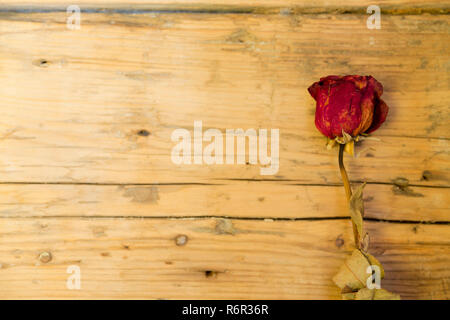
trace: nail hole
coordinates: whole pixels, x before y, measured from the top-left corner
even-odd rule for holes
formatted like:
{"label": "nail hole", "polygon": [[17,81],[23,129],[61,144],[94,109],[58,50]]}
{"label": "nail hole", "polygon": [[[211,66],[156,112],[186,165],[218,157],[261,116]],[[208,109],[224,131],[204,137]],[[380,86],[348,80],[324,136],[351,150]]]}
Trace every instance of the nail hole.
{"label": "nail hole", "polygon": [[39,60],[35,60],[31,63],[39,67],[47,67],[49,65],[49,61],[45,59],[37,59]]}
{"label": "nail hole", "polygon": [[186,245],[186,244],[188,241],[188,237],[185,235],[178,235],[175,239],[175,244],[178,246],[182,246]]}
{"label": "nail hole", "polygon": [[41,252],[39,256],[39,260],[44,263],[48,263],[49,262],[52,260],[52,256],[50,252]]}
{"label": "nail hole", "polygon": [[147,130],[143,129],[140,130],[136,133],[140,136],[149,136],[150,134],[151,133]]}
{"label": "nail hole", "polygon": [[424,172],[423,170],[422,176],[422,180],[423,180],[427,181],[431,179],[432,173],[430,171],[426,170]]}
{"label": "nail hole", "polygon": [[215,275],[215,272],[210,270],[207,270],[203,273],[205,273],[205,277],[208,278],[209,278]]}
{"label": "nail hole", "polygon": [[50,64],[49,63],[47,60],[43,59],[42,59],[38,61],[38,65],[41,67],[46,67]]}
{"label": "nail hole", "polygon": [[335,243],[336,247],[341,248],[344,244],[345,242],[343,238],[342,239],[342,235],[340,235],[336,238]]}

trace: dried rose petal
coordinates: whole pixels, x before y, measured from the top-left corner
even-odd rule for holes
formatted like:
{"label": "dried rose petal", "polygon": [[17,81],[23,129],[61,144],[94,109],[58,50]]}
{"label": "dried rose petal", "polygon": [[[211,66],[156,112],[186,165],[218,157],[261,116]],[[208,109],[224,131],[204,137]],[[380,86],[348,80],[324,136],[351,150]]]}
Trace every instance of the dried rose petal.
{"label": "dried rose petal", "polygon": [[318,130],[326,136],[332,139],[342,136],[343,131],[354,137],[362,133],[369,133],[375,131],[385,121],[388,111],[388,107],[384,101],[379,98],[383,92],[383,87],[376,79],[371,76],[348,75],[342,77],[333,75],[322,78],[307,88],[311,95],[316,101],[315,123]]}

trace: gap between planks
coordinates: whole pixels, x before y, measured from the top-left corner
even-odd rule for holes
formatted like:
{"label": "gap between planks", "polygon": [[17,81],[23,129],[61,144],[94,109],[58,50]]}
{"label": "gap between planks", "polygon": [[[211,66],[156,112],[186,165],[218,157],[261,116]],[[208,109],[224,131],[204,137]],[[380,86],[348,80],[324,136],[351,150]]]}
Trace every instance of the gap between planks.
{"label": "gap between planks", "polygon": [[[339,186],[322,185],[318,186],[307,186],[278,182],[247,182],[212,184],[163,184],[118,185],[78,184],[4,184],[0,185],[0,214],[5,217],[25,217],[34,216],[40,218],[50,216],[64,216],[94,218],[100,216],[139,219],[144,217],[189,219],[193,217],[253,220],[272,220],[277,219],[289,221],[304,220],[348,219],[347,204],[343,196],[343,188]],[[448,198],[450,189],[444,188],[439,189],[419,187],[415,188],[403,187],[397,184],[368,184],[366,192],[366,215],[367,221],[372,218],[378,221],[396,221],[408,223],[440,222],[449,221],[447,211],[449,207]],[[390,204],[387,208],[384,203]]]}
{"label": "gap between planks", "polygon": [[[270,182],[274,183],[281,182],[289,182],[293,186],[342,187],[342,184],[336,183],[302,183],[297,180],[283,179],[254,179],[224,178],[210,179],[218,181],[218,183],[190,182],[164,182],[160,183],[144,182],[136,182],[138,183],[130,182],[119,183],[111,182],[79,182],[57,181],[29,181],[31,182],[23,181],[0,181],[0,185],[76,185],[99,186],[153,186],[157,185],[166,186],[184,186],[182,185],[191,186],[195,185],[204,186],[214,186],[227,185],[219,182],[231,182],[235,181],[250,182]],[[350,184],[359,184],[366,183],[366,185],[387,185],[394,186],[399,185],[394,182],[382,182],[351,180]],[[450,186],[442,185],[425,185],[408,183],[408,187],[432,188],[443,189],[450,188]]]}
{"label": "gap between planks", "polygon": [[[333,217],[248,217],[226,216],[211,215],[197,216],[100,216],[92,215],[82,216],[76,215],[72,216],[68,215],[40,215],[16,216],[12,215],[4,216],[0,215],[0,219],[69,219],[98,220],[156,220],[160,219],[175,220],[207,220],[211,219],[226,220],[260,221],[268,222],[283,221],[289,222],[290,221],[294,222],[299,221],[310,221],[308,222],[319,221],[350,220],[350,217],[343,217],[339,216]],[[369,218],[365,217],[364,222],[386,223],[393,224],[410,224],[433,225],[450,225],[450,221],[429,221],[407,220]]]}
{"label": "gap between planks", "polygon": [[[99,6],[98,4],[80,4],[82,13],[124,14],[140,14],[159,13],[168,14],[172,13],[177,14],[181,13],[194,14],[247,14],[272,15],[276,14],[289,15],[342,14],[354,14],[367,15],[367,6],[298,6],[294,5],[278,6],[257,6],[235,5],[211,4],[135,4],[131,5],[109,4]],[[450,7],[443,5],[442,7],[434,5],[426,7],[419,7],[407,5],[385,5],[380,7],[382,15],[420,15],[424,14],[435,15],[446,15],[450,14]],[[5,5],[0,5],[0,13],[41,13],[66,12],[68,6],[64,5]]]}

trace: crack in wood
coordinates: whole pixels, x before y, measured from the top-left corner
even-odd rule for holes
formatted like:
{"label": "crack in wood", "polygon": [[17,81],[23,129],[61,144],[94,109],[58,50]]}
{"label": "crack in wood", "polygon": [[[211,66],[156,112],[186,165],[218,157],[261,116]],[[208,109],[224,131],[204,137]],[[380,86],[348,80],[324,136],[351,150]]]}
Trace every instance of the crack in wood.
{"label": "crack in wood", "polygon": [[[324,7],[314,6],[307,7],[303,6],[256,6],[234,5],[194,4],[144,4],[131,7],[116,5],[105,6],[87,5],[82,5],[82,13],[89,13],[112,14],[146,14],[150,13],[177,14],[181,13],[190,14],[252,14],[267,15],[271,14],[294,15],[336,14],[367,15],[366,6],[328,6]],[[385,15],[419,15],[423,14],[438,15],[445,15],[450,14],[450,7],[444,5],[440,7],[431,6],[427,7],[401,6],[391,6],[382,6],[381,13]],[[38,5],[0,5],[0,13],[43,13],[66,12],[67,7],[60,5],[50,5],[46,6]]]}
{"label": "crack in wood", "polygon": [[[161,183],[143,182],[139,183],[127,182],[122,183],[108,182],[81,182],[59,181],[53,181],[49,182],[41,181],[0,181],[0,185],[69,185],[102,186],[146,186],[150,187],[153,186],[191,186],[195,185],[204,186],[219,186],[228,185],[223,183],[189,182],[165,182]],[[328,187],[342,187],[342,184],[336,183],[302,183],[297,180],[283,179],[256,179],[234,178],[217,178],[211,180],[224,181],[259,182],[270,182],[274,183],[281,182],[290,182],[292,186],[305,186]],[[355,184],[365,183],[368,185],[387,185],[396,186],[395,182],[382,182],[374,181],[370,182],[358,180],[351,180],[350,183]],[[427,185],[415,184],[408,184],[409,187],[428,188],[434,188],[445,189],[450,188],[450,186]]]}
{"label": "crack in wood", "polygon": [[[131,216],[133,215],[125,216],[107,216],[87,215],[83,216],[75,215],[37,215],[21,216],[10,215],[6,216],[0,216],[0,219],[12,219],[10,218],[19,219],[77,219],[120,220],[156,220],[160,219],[175,220],[195,220],[218,219],[254,221],[274,222],[279,221],[305,221],[309,222],[318,221],[350,220],[350,217],[345,216],[323,217],[243,217],[235,216],[213,215],[185,216]],[[450,225],[450,221],[428,221],[410,220],[388,219],[384,219],[365,217],[363,221],[367,222],[401,224],[443,225]]]}

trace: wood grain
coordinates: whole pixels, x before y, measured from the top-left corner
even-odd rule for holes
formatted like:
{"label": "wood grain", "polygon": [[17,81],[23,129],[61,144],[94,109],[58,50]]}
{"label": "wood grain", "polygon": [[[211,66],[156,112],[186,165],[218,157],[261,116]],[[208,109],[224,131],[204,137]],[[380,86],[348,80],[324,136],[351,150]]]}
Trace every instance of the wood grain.
{"label": "wood grain", "polygon": [[[358,146],[355,159],[345,158],[352,183],[369,182],[365,190],[366,227],[371,239],[370,251],[384,264],[387,276],[381,285],[407,299],[450,299],[449,182],[450,49],[449,4],[438,1],[381,0],[382,29],[367,30],[365,9],[371,1],[318,1],[292,0],[204,1],[174,0],[119,2],[79,0],[82,10],[81,30],[67,30],[66,3],[58,0],[3,1],[0,5],[0,252],[0,299],[32,298],[221,299],[339,299],[339,292],[330,280],[353,248],[351,228],[337,166],[337,150],[328,151],[313,124],[314,102],[305,89],[326,74],[372,74],[385,85],[383,97],[390,107],[389,119],[373,136]],[[170,158],[172,132],[179,127],[191,130],[195,120],[202,120],[204,129],[280,128],[280,170],[275,176],[260,176],[260,165],[174,165]],[[82,290],[69,290],[66,286],[68,265],[81,267]],[[185,235],[187,242],[181,246],[179,235]]]}
{"label": "wood grain", "polygon": [[[37,218],[46,217],[183,217],[215,216],[264,219],[277,218],[295,219],[349,217],[343,186],[308,186],[277,182],[235,182],[223,181],[215,185],[62,185],[0,185],[0,216],[5,217]],[[369,219],[412,221],[421,222],[448,221],[450,206],[450,188],[440,188],[409,187],[404,189],[394,185],[369,185],[365,189],[365,216]]]}
{"label": "wood grain", "polygon": [[[217,128],[224,132],[226,128],[280,128],[280,171],[272,178],[296,180],[305,183],[338,183],[340,178],[336,169],[336,153],[325,150],[323,139],[313,125],[314,102],[305,89],[314,81],[327,73],[365,73],[374,75],[386,88],[384,96],[391,108],[387,122],[375,135],[381,141],[366,141],[358,150],[359,158],[349,162],[350,178],[356,181],[389,182],[400,176],[409,180],[411,184],[449,186],[448,120],[450,96],[448,89],[449,28],[447,16],[390,16],[385,19],[385,27],[376,33],[366,28],[363,20],[358,15],[326,16],[305,16],[298,19],[280,16],[218,15],[190,14],[129,15],[86,14],[80,31],[70,31],[65,28],[65,13],[37,14],[19,14],[7,13],[0,21],[4,46],[1,53],[0,104],[3,114],[0,132],[3,136],[0,162],[3,172],[1,180],[7,182],[86,182],[119,183],[206,182],[217,179],[261,179],[259,166],[249,165],[176,166],[170,159],[171,148],[176,144],[169,139],[175,128],[192,128],[194,120],[202,120],[204,128]],[[136,134],[145,128],[151,135],[143,137]]]}
{"label": "wood grain", "polygon": [[[318,0],[314,1],[302,0],[248,0],[244,1],[238,0],[128,0],[115,0],[111,1],[105,0],[78,0],[77,5],[81,6],[82,10],[91,9],[95,8],[100,9],[136,11],[149,10],[164,10],[204,12],[211,12],[218,13],[222,12],[265,13],[288,13],[286,12],[313,14],[322,13],[343,13],[356,12],[365,14],[368,6],[375,4],[369,0],[348,0],[344,2],[337,0]],[[377,5],[381,7],[383,13],[388,14],[411,14],[434,13],[440,14],[449,12],[450,3],[437,0],[378,0]],[[3,0],[0,8],[24,10],[30,10],[30,8],[40,10],[50,8],[61,10],[65,10],[69,3],[59,0]]]}
{"label": "wood grain", "polygon": [[[0,264],[0,298],[7,298],[171,298],[196,299],[200,298],[219,299],[285,299],[338,298],[338,292],[330,279],[352,249],[350,221],[282,222],[232,220],[225,224],[223,220],[180,220],[152,219],[137,220],[121,219],[26,219],[9,218],[1,220]],[[448,299],[450,270],[446,266],[450,263],[449,225],[418,225],[383,223],[367,223],[372,241],[372,250],[380,259],[386,270],[387,278],[381,282],[383,287],[401,294],[403,298]],[[81,271],[81,290],[67,290],[66,283],[68,276],[66,270],[69,265],[78,265]],[[187,243],[182,246],[175,245],[175,238],[180,235],[187,235]],[[45,263],[38,259],[44,251],[51,254],[51,261]]]}

